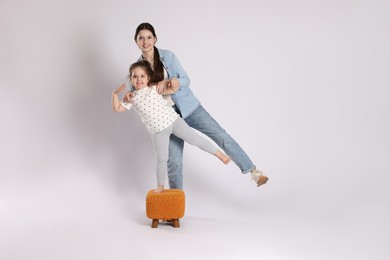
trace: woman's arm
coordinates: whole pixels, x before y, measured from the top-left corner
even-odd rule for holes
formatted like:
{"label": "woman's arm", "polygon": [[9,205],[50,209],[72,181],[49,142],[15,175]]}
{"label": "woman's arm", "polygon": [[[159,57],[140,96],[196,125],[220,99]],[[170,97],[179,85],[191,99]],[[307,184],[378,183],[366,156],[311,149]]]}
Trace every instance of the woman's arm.
{"label": "woman's arm", "polygon": [[172,79],[173,77],[176,78],[178,80],[179,88],[188,88],[190,85],[190,81],[189,77],[186,72],[182,66],[180,62],[177,58],[175,54],[172,53],[172,64],[171,69],[172,67],[173,73],[169,75]]}
{"label": "woman's arm", "polygon": [[123,112],[127,110],[122,106],[120,101],[119,98],[118,94],[124,91],[125,87],[125,85],[123,84],[120,86],[112,92],[112,107],[114,112]]}
{"label": "woman's arm", "polygon": [[190,85],[190,81],[189,77],[178,59],[174,53],[168,50],[157,49],[159,50],[160,57],[162,61],[165,68],[167,69],[168,73],[170,79],[175,78],[177,79],[179,86],[179,88],[188,88]]}

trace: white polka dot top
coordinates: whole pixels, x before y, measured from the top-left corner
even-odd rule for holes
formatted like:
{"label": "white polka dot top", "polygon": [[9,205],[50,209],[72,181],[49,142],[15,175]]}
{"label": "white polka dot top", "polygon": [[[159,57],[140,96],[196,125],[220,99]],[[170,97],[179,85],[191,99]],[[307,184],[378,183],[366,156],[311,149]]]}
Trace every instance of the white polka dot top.
{"label": "white polka dot top", "polygon": [[157,93],[155,85],[151,87],[146,87],[139,90],[134,90],[135,96],[132,103],[127,103],[121,102],[122,106],[129,110],[133,107],[135,111],[139,114],[148,131],[152,134],[158,133],[166,128],[174,122],[179,116],[171,106],[168,106],[168,103],[161,95]]}

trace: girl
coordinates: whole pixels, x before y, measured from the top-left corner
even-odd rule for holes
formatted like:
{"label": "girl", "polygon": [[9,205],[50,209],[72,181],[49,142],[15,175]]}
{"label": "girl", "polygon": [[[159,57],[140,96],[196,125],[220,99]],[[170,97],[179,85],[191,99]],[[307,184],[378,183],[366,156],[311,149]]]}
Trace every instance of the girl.
{"label": "girl", "polygon": [[[135,90],[132,92],[131,97],[128,103],[120,102],[118,95],[126,89],[124,83],[112,93],[112,104],[114,112],[121,112],[129,110],[133,107],[140,116],[147,129],[151,134],[153,143],[157,157],[157,187],[155,190],[156,193],[161,193],[164,189],[164,182],[168,166],[167,166],[169,146],[169,139],[172,134],[205,151],[214,155],[227,165],[231,161],[230,157],[226,155],[217,149],[207,140],[195,133],[171,106],[168,106],[168,102],[161,95],[157,93],[156,86],[149,86],[150,76],[152,71],[147,61],[139,61],[131,65],[130,70],[130,81]],[[165,87],[165,94],[171,94],[177,91],[177,86],[170,84]]]}
{"label": "girl", "polygon": [[[148,23],[142,23],[137,27],[134,38],[135,41],[142,53],[140,60],[146,60],[151,64],[153,71],[151,82],[157,83],[157,91],[161,93],[170,86],[179,89],[171,95],[175,105],[173,107],[181,116],[189,126],[198,130],[209,137],[231,157],[234,162],[240,169],[243,174],[249,173],[252,180],[259,186],[264,184],[268,181],[268,177],[258,170],[251,160],[240,146],[216,121],[203,107],[194,95],[189,87],[190,83],[189,77],[181,65],[175,54],[169,51],[156,48],[155,45],[157,38],[155,31],[152,25]],[[173,134],[170,138],[169,150],[168,173],[170,188],[175,188],[182,189],[183,185],[182,164],[184,141]],[[127,94],[125,99],[128,99]]]}

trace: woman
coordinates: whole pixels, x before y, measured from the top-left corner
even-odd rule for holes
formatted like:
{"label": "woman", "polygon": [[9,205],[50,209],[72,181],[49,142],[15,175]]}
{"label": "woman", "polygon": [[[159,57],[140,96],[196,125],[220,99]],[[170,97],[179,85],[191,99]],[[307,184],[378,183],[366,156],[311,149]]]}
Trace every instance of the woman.
{"label": "woman", "polygon": [[[219,125],[203,107],[199,101],[194,95],[189,87],[190,83],[189,77],[172,51],[159,49],[155,47],[157,37],[154,29],[152,25],[148,23],[142,23],[137,27],[134,38],[135,41],[142,53],[140,60],[145,60],[149,62],[153,70],[151,81],[156,84],[158,93],[163,93],[165,89],[169,87],[178,88],[176,93],[164,97],[170,101],[174,108],[187,123],[190,127],[194,128],[211,138],[232,160],[240,169],[243,174],[249,173],[252,180],[259,186],[265,184],[269,179],[259,170],[255,166],[247,155],[237,142]],[[169,185],[171,189],[183,189],[183,184],[182,166],[184,141],[172,134],[170,138],[169,150],[168,171]],[[127,93],[126,99],[130,100],[130,93]]]}

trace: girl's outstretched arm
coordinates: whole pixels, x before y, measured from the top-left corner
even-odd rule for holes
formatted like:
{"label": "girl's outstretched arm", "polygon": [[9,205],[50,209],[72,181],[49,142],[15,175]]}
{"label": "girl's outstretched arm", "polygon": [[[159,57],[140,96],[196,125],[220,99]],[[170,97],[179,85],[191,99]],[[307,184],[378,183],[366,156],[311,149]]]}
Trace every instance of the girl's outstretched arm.
{"label": "girl's outstretched arm", "polygon": [[112,107],[114,112],[123,112],[127,110],[122,106],[120,101],[119,98],[119,93],[123,92],[125,88],[125,85],[123,84],[120,86],[112,92]]}

